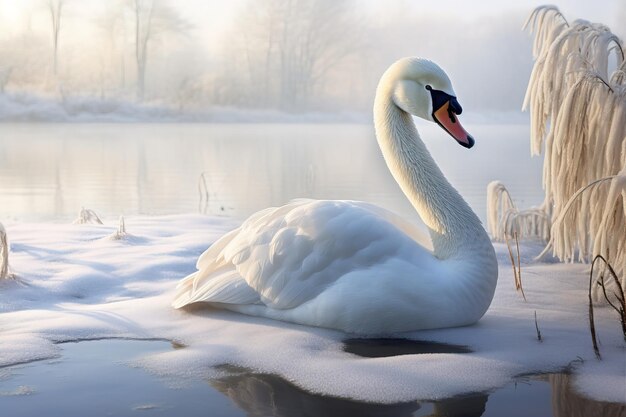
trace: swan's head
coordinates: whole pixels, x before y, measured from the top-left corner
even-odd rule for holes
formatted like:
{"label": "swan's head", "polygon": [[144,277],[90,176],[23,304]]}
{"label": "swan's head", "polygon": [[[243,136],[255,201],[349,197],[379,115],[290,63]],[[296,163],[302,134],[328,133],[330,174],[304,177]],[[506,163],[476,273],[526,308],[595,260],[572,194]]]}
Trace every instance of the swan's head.
{"label": "swan's head", "polygon": [[398,61],[389,68],[383,78],[392,84],[392,99],[396,106],[408,113],[427,120],[435,122],[453,137],[458,143],[467,148],[471,148],[475,142],[471,135],[463,128],[457,116],[462,113],[462,108],[457,99],[450,80],[445,72],[436,64],[426,59],[418,58],[405,58]]}

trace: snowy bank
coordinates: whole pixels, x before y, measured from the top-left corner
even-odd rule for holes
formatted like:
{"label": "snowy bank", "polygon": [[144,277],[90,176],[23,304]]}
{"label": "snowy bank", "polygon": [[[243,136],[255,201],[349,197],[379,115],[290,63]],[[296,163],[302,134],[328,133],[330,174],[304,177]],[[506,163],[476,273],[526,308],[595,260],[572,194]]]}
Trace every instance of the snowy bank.
{"label": "snowy bank", "polygon": [[[371,123],[372,117],[370,112],[344,111],[312,111],[301,113],[292,113],[269,109],[250,109],[230,107],[189,108],[185,110],[166,102],[149,102],[141,103],[129,100],[86,96],[70,96],[60,99],[51,96],[47,97],[21,93],[0,94],[0,122],[27,122],[126,123],[141,122],[146,123],[157,122],[174,123],[178,122],[191,123]],[[516,111],[488,111],[484,112],[470,112],[463,115],[465,123],[484,124],[528,124],[529,114]]]}
{"label": "snowy bank", "polygon": [[119,123],[142,122],[182,122],[193,123],[197,122],[216,123],[365,123],[370,121],[371,117],[369,113],[349,112],[322,112],[290,113],[268,109],[245,109],[230,107],[219,107],[184,109],[166,102],[138,102],[129,100],[86,96],[71,96],[61,99],[25,94],[0,94],[0,122],[114,122]]}
{"label": "snowy bank", "polygon": [[[595,358],[590,340],[587,317],[587,266],[532,262],[540,247],[530,244],[522,246],[522,276],[527,302],[516,292],[505,245],[496,244],[500,269],[500,279],[492,307],[480,322],[470,327],[416,332],[400,336],[469,346],[471,353],[424,354],[365,359],[343,351],[341,341],[351,336],[334,331],[299,326],[211,309],[174,310],[169,306],[177,280],[194,270],[197,256],[224,232],[236,226],[233,220],[199,215],[126,218],[126,236],[120,239],[110,238],[117,229],[117,219],[104,219],[104,225],[40,224],[14,223],[5,225],[11,242],[11,268],[17,279],[0,281],[0,366],[56,357],[61,350],[55,342],[110,337],[170,339],[187,347],[145,356],[137,363],[154,373],[177,380],[216,375],[215,365],[232,364],[261,372],[278,374],[312,392],[382,403],[443,398],[458,394],[491,390],[504,385],[516,375],[560,370],[570,365],[574,370],[576,388],[585,395],[601,400],[626,403],[626,358],[620,329],[614,311],[604,308],[596,309],[596,325],[601,341],[602,361]],[[537,341],[534,312],[543,340]]]}

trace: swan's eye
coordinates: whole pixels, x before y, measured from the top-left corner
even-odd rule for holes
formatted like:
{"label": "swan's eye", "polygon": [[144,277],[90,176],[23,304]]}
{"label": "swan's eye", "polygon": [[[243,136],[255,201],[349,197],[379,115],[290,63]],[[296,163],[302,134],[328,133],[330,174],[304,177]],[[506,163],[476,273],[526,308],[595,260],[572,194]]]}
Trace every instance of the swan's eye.
{"label": "swan's eye", "polygon": [[432,91],[432,87],[430,85],[426,85],[425,88],[425,89],[430,91],[431,89]]}

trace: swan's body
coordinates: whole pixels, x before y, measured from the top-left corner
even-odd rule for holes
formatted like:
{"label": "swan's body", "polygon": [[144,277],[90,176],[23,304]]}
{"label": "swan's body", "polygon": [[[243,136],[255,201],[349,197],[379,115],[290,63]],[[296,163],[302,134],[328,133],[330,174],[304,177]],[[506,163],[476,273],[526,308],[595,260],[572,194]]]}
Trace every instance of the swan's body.
{"label": "swan's body", "polygon": [[[439,67],[426,59],[409,58],[396,62],[383,76],[378,87],[374,110],[377,139],[390,171],[429,229],[432,244],[398,217],[380,208],[363,202],[298,200],[281,207],[260,211],[212,245],[198,260],[198,271],[181,281],[173,306],[178,307],[201,301],[246,314],[363,334],[384,334],[414,330],[468,325],[480,319],[491,303],[497,280],[497,263],[492,245],[478,218],[442,174],[422,142],[409,113],[438,122],[466,147],[473,146],[473,140],[456,122],[455,115],[461,112],[448,78]],[[440,108],[447,110],[451,121],[442,120],[438,103],[443,96],[448,101]]]}

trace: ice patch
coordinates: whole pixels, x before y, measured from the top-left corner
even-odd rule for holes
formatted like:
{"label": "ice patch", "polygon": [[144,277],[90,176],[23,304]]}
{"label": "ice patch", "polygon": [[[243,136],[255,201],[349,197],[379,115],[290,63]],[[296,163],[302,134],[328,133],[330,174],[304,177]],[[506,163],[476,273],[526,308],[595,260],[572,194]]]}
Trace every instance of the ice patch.
{"label": "ice patch", "polygon": [[20,386],[15,389],[16,390],[8,391],[0,391],[0,397],[5,396],[17,396],[30,395],[36,392],[35,391],[34,389],[28,386]]}

